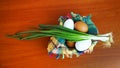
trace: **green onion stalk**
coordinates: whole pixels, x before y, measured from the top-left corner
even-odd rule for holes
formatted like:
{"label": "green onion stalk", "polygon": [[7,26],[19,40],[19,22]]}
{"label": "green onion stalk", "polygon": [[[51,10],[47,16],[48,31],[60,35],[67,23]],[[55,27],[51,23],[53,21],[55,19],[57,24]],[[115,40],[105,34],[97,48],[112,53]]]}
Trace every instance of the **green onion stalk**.
{"label": "green onion stalk", "polygon": [[39,25],[39,27],[35,30],[26,31],[22,32],[19,32],[13,35],[8,35],[8,37],[16,38],[20,40],[27,40],[39,38],[46,37],[51,37],[52,36],[65,39],[68,40],[73,41],[77,42],[75,41],[90,40],[97,41],[101,41],[105,43],[106,47],[110,47],[111,45],[112,42],[113,44],[113,40],[112,33],[103,34],[99,35],[101,34],[97,35],[93,35],[81,32],[74,30],[72,30],[68,28],[64,27],[60,25]]}

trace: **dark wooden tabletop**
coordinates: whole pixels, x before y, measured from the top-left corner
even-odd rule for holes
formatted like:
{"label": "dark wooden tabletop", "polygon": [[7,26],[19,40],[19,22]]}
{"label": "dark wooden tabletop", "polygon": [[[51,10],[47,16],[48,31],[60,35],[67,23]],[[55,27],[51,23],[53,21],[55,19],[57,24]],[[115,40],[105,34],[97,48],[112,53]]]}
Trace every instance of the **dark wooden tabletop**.
{"label": "dark wooden tabletop", "polygon": [[[120,68],[120,20],[120,0],[0,0],[0,68]],[[86,54],[82,55],[78,58],[74,57],[71,59],[67,59],[66,57],[63,61],[62,59],[56,60],[55,57],[51,58],[48,55],[47,50],[47,46],[49,39],[50,38],[45,38],[32,40],[26,41],[22,41],[6,37],[6,34],[12,34],[19,31],[22,31],[31,29],[31,27],[36,26],[36,28],[38,24],[58,24],[58,20],[59,16],[64,15],[72,11],[83,15],[93,14],[92,15],[92,19],[98,28],[101,34],[104,33],[113,32],[114,39],[115,43],[114,44],[113,43],[111,48],[102,48],[103,45],[99,43],[95,48],[93,53],[91,54]]]}

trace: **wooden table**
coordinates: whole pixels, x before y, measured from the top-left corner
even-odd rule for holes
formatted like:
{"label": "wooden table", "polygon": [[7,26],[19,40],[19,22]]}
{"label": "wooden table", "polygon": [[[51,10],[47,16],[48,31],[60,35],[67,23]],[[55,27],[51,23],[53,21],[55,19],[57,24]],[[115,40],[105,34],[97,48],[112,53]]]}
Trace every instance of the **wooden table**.
{"label": "wooden table", "polygon": [[[120,16],[120,0],[0,0],[0,68],[120,68],[120,39]],[[72,11],[83,15],[93,14],[91,15],[93,15],[92,19],[95,23],[97,27],[98,27],[101,34],[109,32],[113,32],[114,38],[115,43],[114,44],[113,43],[111,48],[102,48],[103,44],[98,44],[97,48],[96,46],[93,53],[91,54],[86,54],[82,55],[78,58],[74,57],[71,59],[67,59],[67,58],[63,60],[62,59],[56,60],[55,57],[51,58],[49,57],[46,49],[49,38],[45,38],[32,40],[26,41],[22,41],[6,37],[6,34],[12,34],[18,31],[30,30],[32,26],[36,26],[36,28],[38,24],[58,24],[58,20],[59,16],[64,15]]]}

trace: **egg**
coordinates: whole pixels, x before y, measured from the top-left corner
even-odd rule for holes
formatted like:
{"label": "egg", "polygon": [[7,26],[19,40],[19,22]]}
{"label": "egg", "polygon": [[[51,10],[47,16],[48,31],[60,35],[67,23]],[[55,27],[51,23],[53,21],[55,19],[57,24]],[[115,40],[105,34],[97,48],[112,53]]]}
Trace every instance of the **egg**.
{"label": "egg", "polygon": [[75,43],[75,46],[76,50],[81,51],[87,50],[90,46],[91,46],[92,42],[91,40],[82,40],[84,41],[79,41]]}
{"label": "egg", "polygon": [[74,28],[74,21],[72,19],[68,19],[64,22],[63,26],[65,27],[73,30]]}
{"label": "egg", "polygon": [[85,23],[81,21],[79,21],[75,23],[75,29],[81,32],[88,32],[88,25]]}
{"label": "egg", "polygon": [[75,46],[75,42],[71,41],[66,41],[67,46],[70,47],[74,47]]}

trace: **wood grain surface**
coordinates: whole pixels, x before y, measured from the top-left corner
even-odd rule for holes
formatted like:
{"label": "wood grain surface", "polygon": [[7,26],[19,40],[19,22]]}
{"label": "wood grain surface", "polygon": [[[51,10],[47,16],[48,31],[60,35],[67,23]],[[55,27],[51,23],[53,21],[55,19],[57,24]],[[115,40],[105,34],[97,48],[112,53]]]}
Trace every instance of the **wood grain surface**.
{"label": "wood grain surface", "polygon": [[[120,0],[0,0],[0,68],[120,68]],[[113,32],[114,39],[115,43],[114,44],[113,43],[111,48],[102,48],[103,45],[99,43],[95,48],[93,53],[91,54],[86,54],[82,55],[78,58],[74,57],[71,59],[67,59],[66,57],[63,61],[62,59],[56,60],[55,57],[51,58],[48,56],[47,49],[47,44],[49,40],[49,38],[45,38],[32,40],[26,41],[22,41],[6,37],[6,34],[12,34],[19,31],[30,30],[33,26],[37,27],[38,24],[58,24],[58,20],[59,16],[64,15],[72,11],[83,15],[93,14],[92,15],[92,19],[95,23],[101,33]]]}

